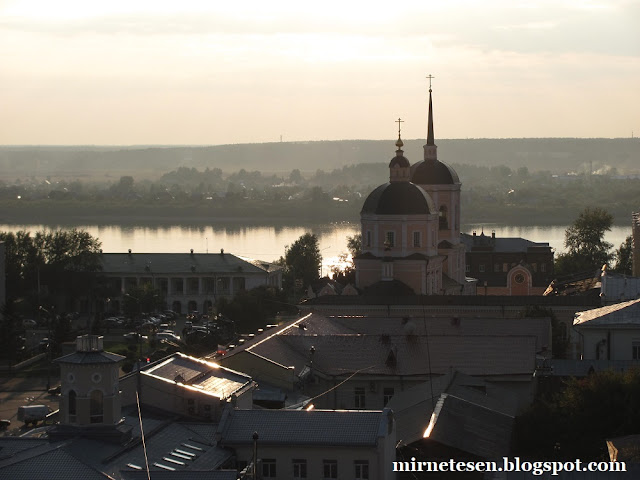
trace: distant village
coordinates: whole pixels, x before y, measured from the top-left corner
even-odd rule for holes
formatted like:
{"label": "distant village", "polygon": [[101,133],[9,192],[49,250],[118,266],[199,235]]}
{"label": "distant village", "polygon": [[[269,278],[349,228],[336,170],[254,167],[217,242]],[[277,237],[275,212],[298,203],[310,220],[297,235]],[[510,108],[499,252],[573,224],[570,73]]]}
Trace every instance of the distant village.
{"label": "distant village", "polygon": [[[390,157],[386,179],[366,194],[360,213],[360,234],[350,240],[353,262],[331,278],[319,278],[317,241],[313,235],[302,236],[279,262],[248,260],[225,250],[213,253],[103,253],[93,239],[81,232],[3,236],[0,246],[1,361],[0,421],[0,478],[13,479],[343,479],[444,478],[515,479],[541,478],[532,462],[569,462],[579,459],[625,470],[560,471],[557,479],[636,478],[640,475],[640,417],[637,413],[640,388],[640,214],[630,211],[629,241],[613,255],[601,236],[612,223],[612,216],[596,205],[586,208],[567,232],[568,253],[557,255],[548,243],[501,237],[490,231],[461,232],[462,180],[454,168],[439,159],[430,88],[426,144],[419,162],[406,158],[400,126],[396,142],[378,155]],[[491,471],[491,462],[502,466],[505,457],[524,462],[522,471]],[[436,473],[419,462],[441,465]],[[468,472],[467,465],[485,465]]]}

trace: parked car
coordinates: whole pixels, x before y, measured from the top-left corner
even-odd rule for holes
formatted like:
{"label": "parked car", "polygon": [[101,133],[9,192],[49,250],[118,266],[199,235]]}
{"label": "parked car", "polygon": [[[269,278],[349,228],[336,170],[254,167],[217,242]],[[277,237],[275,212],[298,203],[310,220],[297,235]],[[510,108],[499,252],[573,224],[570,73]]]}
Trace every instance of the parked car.
{"label": "parked car", "polygon": [[58,386],[51,388],[48,390],[48,394],[51,395],[60,395],[61,393],[61,385],[58,385]]}
{"label": "parked car", "polygon": [[182,341],[179,336],[175,335],[174,333],[168,332],[160,332],[155,335],[155,336],[157,340],[165,340],[177,343],[182,343]]}
{"label": "parked car", "polygon": [[136,341],[140,340],[145,341],[149,338],[148,337],[143,335],[141,336],[139,333],[135,332],[131,332],[123,334],[123,337],[128,340]]}

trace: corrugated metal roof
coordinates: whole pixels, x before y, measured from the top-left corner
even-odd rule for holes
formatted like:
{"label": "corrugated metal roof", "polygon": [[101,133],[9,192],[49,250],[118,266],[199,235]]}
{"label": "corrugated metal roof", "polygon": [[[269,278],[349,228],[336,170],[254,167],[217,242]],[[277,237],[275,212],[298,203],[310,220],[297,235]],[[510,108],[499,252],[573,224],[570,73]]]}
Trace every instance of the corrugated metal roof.
{"label": "corrugated metal roof", "polygon": [[227,398],[251,382],[251,377],[220,366],[214,363],[201,360],[178,353],[172,355],[165,360],[142,371],[143,375],[149,375],[173,382],[197,387],[203,391],[221,398]]}
{"label": "corrugated metal roof", "polygon": [[625,302],[618,303],[586,311],[578,312],[574,321],[574,325],[582,327],[615,326],[615,325],[624,326],[640,326],[640,299],[636,299]]}
{"label": "corrugated metal roof", "polygon": [[[472,375],[532,374],[535,368],[535,354],[549,344],[549,319],[461,319],[455,323],[449,318],[404,321],[397,318],[365,317],[327,317],[311,314],[265,336],[258,337],[250,343],[230,353],[230,357],[243,350],[262,356],[284,366],[293,366],[298,376],[310,360],[310,347],[314,346],[313,368],[329,375],[341,375],[363,370],[361,374],[407,375],[447,374],[453,368]],[[386,360],[392,347],[395,351],[396,361],[390,363]],[[224,357],[219,360],[224,364]]]}
{"label": "corrugated metal roof", "polygon": [[381,422],[385,421],[387,413],[380,411],[276,410],[227,410],[227,415],[223,417],[219,431],[222,435],[221,444],[226,445],[248,445],[253,443],[253,433],[257,432],[259,436],[259,444],[265,445],[354,446],[375,446],[378,438]]}

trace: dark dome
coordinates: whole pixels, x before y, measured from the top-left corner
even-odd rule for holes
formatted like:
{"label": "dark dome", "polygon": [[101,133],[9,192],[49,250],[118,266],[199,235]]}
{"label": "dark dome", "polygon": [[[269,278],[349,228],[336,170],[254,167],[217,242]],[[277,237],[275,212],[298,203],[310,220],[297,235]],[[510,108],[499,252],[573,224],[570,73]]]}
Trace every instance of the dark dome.
{"label": "dark dome", "polygon": [[432,200],[424,190],[415,184],[408,182],[389,182],[378,187],[369,194],[362,207],[361,214],[396,215],[428,214],[435,211]]}
{"label": "dark dome", "polygon": [[395,166],[403,167],[405,168],[410,167],[410,163],[406,157],[399,155],[401,156],[396,156],[392,158],[389,164],[389,168],[393,168]]}
{"label": "dark dome", "polygon": [[453,168],[437,160],[424,160],[415,164],[414,165],[411,172],[411,182],[421,185],[438,185],[455,184],[460,183],[458,175]]}

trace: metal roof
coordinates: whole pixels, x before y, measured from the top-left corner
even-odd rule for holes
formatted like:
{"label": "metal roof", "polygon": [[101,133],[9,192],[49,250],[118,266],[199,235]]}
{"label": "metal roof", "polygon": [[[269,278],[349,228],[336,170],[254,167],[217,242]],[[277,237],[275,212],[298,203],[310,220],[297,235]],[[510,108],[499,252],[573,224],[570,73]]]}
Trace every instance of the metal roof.
{"label": "metal roof", "polygon": [[631,326],[636,327],[640,327],[640,299],[636,299],[625,302],[618,303],[599,308],[576,313],[574,322],[574,326],[585,327],[601,327],[603,326],[610,327],[614,326],[627,327]]}
{"label": "metal roof", "polygon": [[226,274],[251,273],[264,273],[280,269],[281,267],[271,263],[244,259],[228,253],[204,254],[198,253],[102,253],[102,273],[138,274],[142,275],[161,274],[184,274],[185,272]]}
{"label": "metal roof", "polygon": [[258,442],[262,445],[353,446],[375,446],[381,431],[381,425],[385,425],[391,410],[381,411],[311,410],[237,410],[227,409],[221,420],[218,432],[221,434],[221,445],[249,445],[253,443],[253,433],[257,432],[259,436]]}

